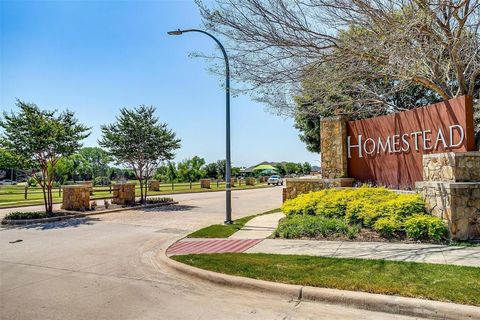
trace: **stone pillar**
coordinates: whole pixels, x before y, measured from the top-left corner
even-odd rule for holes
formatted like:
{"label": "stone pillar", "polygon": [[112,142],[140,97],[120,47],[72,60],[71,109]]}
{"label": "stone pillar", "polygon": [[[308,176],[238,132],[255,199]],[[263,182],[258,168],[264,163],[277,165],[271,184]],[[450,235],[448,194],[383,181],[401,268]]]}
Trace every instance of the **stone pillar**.
{"label": "stone pillar", "polygon": [[346,118],[342,116],[337,116],[329,118],[322,119],[320,123],[321,149],[321,163],[322,177],[331,179],[336,178],[342,178],[347,177],[347,150],[346,141],[347,137]]}
{"label": "stone pillar", "polygon": [[285,180],[286,182],[286,186],[283,191],[283,201],[295,198],[300,194],[308,193],[312,191],[319,191],[325,188],[325,184],[324,179],[319,179],[313,178],[309,179],[295,178],[290,178]]}
{"label": "stone pillar", "polygon": [[62,208],[65,210],[84,211],[89,209],[90,205],[90,187],[83,185],[66,185],[61,188],[63,189]]}
{"label": "stone pillar", "polygon": [[89,188],[90,195],[93,195],[93,181],[85,181],[78,183]]}
{"label": "stone pillar", "polygon": [[459,240],[480,239],[480,152],[472,151],[473,152],[429,154],[423,155],[423,175],[424,181],[416,182],[416,190],[421,193],[427,205],[432,214],[441,218],[448,224],[451,238]]}
{"label": "stone pillar", "polygon": [[151,191],[160,191],[160,181],[158,180],[151,180],[149,181],[148,182],[148,190]]}
{"label": "stone pillar", "polygon": [[135,184],[133,183],[122,183],[118,184],[114,184],[113,187],[113,196],[112,203],[122,205],[134,205],[135,203]]}
{"label": "stone pillar", "polygon": [[210,183],[211,185],[211,180],[209,179],[201,179],[200,182],[201,189],[202,188],[210,189],[211,188]]}
{"label": "stone pillar", "polygon": [[254,186],[255,185],[256,179],[253,177],[248,177],[245,179],[246,185]]}

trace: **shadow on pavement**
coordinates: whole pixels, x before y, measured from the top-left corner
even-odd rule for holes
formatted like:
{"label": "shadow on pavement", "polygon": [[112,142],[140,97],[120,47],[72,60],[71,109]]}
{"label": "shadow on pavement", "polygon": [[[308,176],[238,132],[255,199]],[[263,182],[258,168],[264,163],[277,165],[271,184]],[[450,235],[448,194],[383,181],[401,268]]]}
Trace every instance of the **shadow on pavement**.
{"label": "shadow on pavement", "polygon": [[142,210],[142,212],[147,213],[163,212],[180,211],[189,211],[194,209],[198,207],[196,206],[182,205],[167,205],[169,206],[164,206],[149,208]]}
{"label": "shadow on pavement", "polygon": [[65,220],[46,223],[41,223],[25,225],[17,225],[3,226],[2,229],[24,229],[45,230],[57,229],[68,228],[76,228],[80,226],[89,225],[93,225],[95,222],[101,220],[97,218],[91,218],[87,217],[85,218],[73,218]]}

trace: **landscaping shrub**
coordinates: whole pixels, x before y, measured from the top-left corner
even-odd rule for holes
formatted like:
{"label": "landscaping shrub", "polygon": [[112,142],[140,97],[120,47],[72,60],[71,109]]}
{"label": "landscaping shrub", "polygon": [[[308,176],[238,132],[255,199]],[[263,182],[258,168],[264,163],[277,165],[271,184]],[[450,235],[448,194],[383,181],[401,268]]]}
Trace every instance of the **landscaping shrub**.
{"label": "landscaping shrub", "polygon": [[63,215],[62,213],[49,213],[42,211],[44,212],[12,212],[5,215],[4,219],[7,220],[17,220],[36,219],[45,218]]}
{"label": "landscaping shrub", "polygon": [[397,218],[393,216],[386,216],[388,217],[383,217],[377,220],[374,225],[373,227],[375,231],[376,231],[382,236],[386,238],[390,238],[396,235],[400,235],[402,232],[402,225],[401,221]]}
{"label": "landscaping shrub", "polygon": [[427,215],[414,215],[404,220],[404,229],[407,236],[408,237],[415,240],[422,239],[432,239],[436,241],[440,241],[446,238],[448,231],[447,227],[443,221],[439,218]]}
{"label": "landscaping shrub", "polygon": [[[278,235],[282,237],[315,237],[326,234],[331,220],[339,221],[347,227],[360,226],[374,230],[385,238],[407,236],[413,239],[425,239],[440,241],[446,237],[448,230],[443,221],[437,218],[427,215],[424,201],[418,194],[399,194],[382,187],[372,187],[364,186],[359,188],[327,189],[300,195],[296,199],[287,200],[282,207],[282,211],[289,217],[279,226]],[[340,233],[346,234],[348,228],[343,228]],[[305,215],[324,219],[314,219]]]}
{"label": "landscaping shrub", "polygon": [[335,218],[327,218],[319,216],[299,215],[295,216],[291,216],[284,219],[280,222],[275,234],[278,237],[290,239],[295,238],[301,238],[305,237],[312,238],[340,235],[346,235],[353,238],[358,232],[357,228],[349,226],[344,220]]}

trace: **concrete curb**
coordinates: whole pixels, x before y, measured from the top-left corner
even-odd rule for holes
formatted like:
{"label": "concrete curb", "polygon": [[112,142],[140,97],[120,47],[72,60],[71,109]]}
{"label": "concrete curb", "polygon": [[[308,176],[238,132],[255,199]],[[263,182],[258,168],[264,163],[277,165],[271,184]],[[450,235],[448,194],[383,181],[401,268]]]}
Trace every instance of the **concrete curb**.
{"label": "concrete curb", "polygon": [[279,283],[223,274],[201,269],[184,264],[171,259],[166,254],[167,249],[157,254],[157,258],[167,266],[174,270],[188,275],[222,285],[278,294],[293,299],[312,301],[319,301],[373,311],[432,319],[453,320],[467,320],[480,319],[480,307],[428,300],[387,295],[325,288],[314,287]]}
{"label": "concrete curb", "polygon": [[106,210],[75,214],[45,218],[35,219],[23,219],[19,220],[7,219],[2,219],[1,224],[4,225],[23,225],[52,222],[70,219],[77,218],[81,218],[90,216],[106,214],[116,212],[133,210],[146,209],[164,206],[176,204],[179,203],[174,201],[158,204],[152,204],[143,206],[127,207],[118,208]]}

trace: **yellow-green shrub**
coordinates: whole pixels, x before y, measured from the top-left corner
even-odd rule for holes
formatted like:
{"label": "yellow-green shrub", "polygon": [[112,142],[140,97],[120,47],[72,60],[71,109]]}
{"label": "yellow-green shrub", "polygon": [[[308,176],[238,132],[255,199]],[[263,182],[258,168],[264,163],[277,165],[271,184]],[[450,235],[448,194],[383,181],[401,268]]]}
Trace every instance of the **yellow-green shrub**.
{"label": "yellow-green shrub", "polygon": [[285,201],[281,208],[282,212],[283,212],[287,215],[302,214],[315,215],[316,208],[317,204],[325,198],[329,194],[333,192],[333,189],[326,189],[316,192],[312,192],[305,194],[298,195],[296,198]]}
{"label": "yellow-green shrub", "polygon": [[400,235],[402,232],[402,228],[403,228],[401,220],[394,216],[384,216],[386,217],[379,218],[375,223],[373,226],[373,229],[378,232],[381,236],[388,238],[389,238],[395,235]]}
{"label": "yellow-green shrub", "polygon": [[440,241],[446,238],[448,231],[447,227],[444,222],[440,218],[432,216],[426,215],[414,215],[404,220],[404,229],[407,237],[417,240],[418,239],[432,239],[436,241]]}

